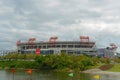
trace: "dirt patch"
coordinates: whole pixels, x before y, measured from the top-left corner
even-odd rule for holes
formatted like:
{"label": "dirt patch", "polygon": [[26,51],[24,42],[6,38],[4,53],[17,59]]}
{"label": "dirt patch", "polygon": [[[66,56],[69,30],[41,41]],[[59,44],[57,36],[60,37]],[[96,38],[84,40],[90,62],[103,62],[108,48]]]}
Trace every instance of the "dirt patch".
{"label": "dirt patch", "polygon": [[103,65],[99,67],[99,69],[104,71],[107,70],[111,69],[114,65],[112,64],[105,64],[107,65]]}

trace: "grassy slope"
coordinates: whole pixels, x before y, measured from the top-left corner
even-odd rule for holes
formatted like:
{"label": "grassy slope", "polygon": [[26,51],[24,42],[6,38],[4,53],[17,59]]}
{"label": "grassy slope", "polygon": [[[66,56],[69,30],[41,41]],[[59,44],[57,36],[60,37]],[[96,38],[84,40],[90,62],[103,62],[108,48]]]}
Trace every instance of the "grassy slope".
{"label": "grassy slope", "polygon": [[120,72],[120,64],[115,64],[114,67],[113,67],[107,71],[116,72]]}

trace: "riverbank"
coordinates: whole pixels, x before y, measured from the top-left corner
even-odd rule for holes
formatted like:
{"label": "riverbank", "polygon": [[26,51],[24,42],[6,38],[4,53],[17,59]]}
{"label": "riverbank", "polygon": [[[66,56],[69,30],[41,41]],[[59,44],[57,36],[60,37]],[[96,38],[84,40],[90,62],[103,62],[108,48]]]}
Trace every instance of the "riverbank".
{"label": "riverbank", "polygon": [[120,72],[115,72],[107,71],[103,71],[97,68],[93,69],[91,69],[83,71],[81,72],[85,73],[96,74],[104,75],[102,74],[114,75],[120,75]]}

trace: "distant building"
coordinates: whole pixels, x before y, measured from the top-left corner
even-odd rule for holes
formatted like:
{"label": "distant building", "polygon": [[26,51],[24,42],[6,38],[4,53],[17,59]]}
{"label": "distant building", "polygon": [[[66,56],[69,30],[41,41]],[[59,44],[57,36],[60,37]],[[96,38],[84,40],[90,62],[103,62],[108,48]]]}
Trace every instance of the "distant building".
{"label": "distant building", "polygon": [[120,58],[120,53],[116,53],[116,56]]}
{"label": "distant building", "polygon": [[44,41],[36,42],[36,39],[34,38],[30,38],[27,42],[23,42],[19,41],[17,43],[17,49],[19,54],[31,53],[35,54],[36,52],[36,50],[38,50],[40,54],[45,54],[43,55],[52,54],[56,54],[63,53],[72,54],[79,55],[84,54],[92,56],[96,56],[105,57],[111,58],[115,56],[117,56],[116,50],[117,48],[117,46],[113,43],[110,44],[110,47],[104,48],[98,48],[97,50],[96,45],[97,44],[93,41],[90,41],[88,36],[80,36],[80,40],[78,41],[57,41],[58,38],[56,37],[52,37],[48,40],[50,41]]}
{"label": "distant building", "polygon": [[22,54],[27,53],[36,53],[36,49],[40,49],[40,54],[55,54],[64,53],[62,52],[69,54],[74,54],[78,55],[82,54],[91,55],[97,55],[97,51],[96,49],[95,42],[93,42],[89,41],[89,37],[87,36],[80,36],[80,41],[56,41],[57,39],[57,37],[51,37],[49,41],[45,42],[36,42],[36,39],[35,38],[31,38],[27,41],[29,42],[24,42],[18,41],[17,44],[18,53]]}
{"label": "distant building", "polygon": [[98,54],[98,56],[103,57],[112,58],[117,56],[116,48],[106,47],[108,48],[101,48],[97,50]]}

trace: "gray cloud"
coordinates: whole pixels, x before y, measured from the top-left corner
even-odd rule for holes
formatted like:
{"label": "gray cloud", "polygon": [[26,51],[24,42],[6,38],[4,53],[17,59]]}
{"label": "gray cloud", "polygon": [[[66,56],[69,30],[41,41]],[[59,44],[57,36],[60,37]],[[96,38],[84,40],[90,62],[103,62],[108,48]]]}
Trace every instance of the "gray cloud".
{"label": "gray cloud", "polygon": [[120,46],[119,39],[120,34],[119,29],[120,23],[120,9],[119,0],[70,0],[10,0],[6,1],[4,0],[0,0],[0,24],[1,28],[0,31],[0,35],[1,39],[0,40],[0,48],[3,49],[8,49],[15,48],[16,44],[16,41],[20,39],[20,40],[27,41],[28,38],[32,37],[36,37],[38,41],[44,40],[48,41],[49,37],[52,36],[58,36],[60,41],[61,40],[79,40],[79,36],[82,35],[86,35],[90,36],[93,40],[97,42],[98,47],[104,47],[110,43],[113,42]]}

